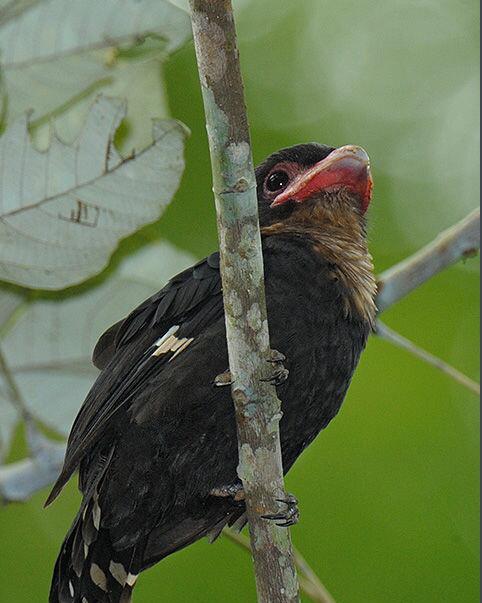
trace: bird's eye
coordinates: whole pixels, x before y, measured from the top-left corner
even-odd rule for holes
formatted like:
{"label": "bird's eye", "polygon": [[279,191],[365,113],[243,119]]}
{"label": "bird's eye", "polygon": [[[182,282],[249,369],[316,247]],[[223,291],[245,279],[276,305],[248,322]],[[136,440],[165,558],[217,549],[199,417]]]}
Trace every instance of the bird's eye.
{"label": "bird's eye", "polygon": [[289,175],[285,171],[276,171],[269,175],[266,181],[266,187],[268,191],[272,192],[276,192],[284,188],[288,183],[290,179]]}

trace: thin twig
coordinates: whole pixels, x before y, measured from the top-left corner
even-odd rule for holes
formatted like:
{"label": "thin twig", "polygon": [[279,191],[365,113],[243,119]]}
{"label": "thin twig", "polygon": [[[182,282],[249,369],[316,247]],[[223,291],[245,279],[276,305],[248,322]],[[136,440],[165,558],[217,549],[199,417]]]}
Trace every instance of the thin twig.
{"label": "thin twig", "polygon": [[5,503],[10,502],[24,502],[41,489],[53,483],[57,477],[62,467],[65,454],[65,443],[50,442],[45,438],[42,446],[37,446],[33,457],[0,467],[0,501]]}
{"label": "thin twig", "polygon": [[480,395],[480,385],[476,382],[446,362],[434,355],[418,346],[410,340],[390,328],[379,320],[376,326],[376,334],[382,338],[396,345],[401,348],[406,350],[425,362],[435,367],[477,395]]}
{"label": "thin twig", "polygon": [[53,482],[57,477],[62,466],[65,453],[65,444],[53,442],[44,436],[39,429],[26,404],[19,387],[16,382],[14,374],[8,363],[0,346],[0,372],[3,376],[8,388],[10,401],[24,420],[27,432],[26,437],[31,457],[18,462],[0,468],[0,498],[1,502],[25,501],[37,491]]}
{"label": "thin twig", "polygon": [[21,315],[25,313],[29,306],[31,302],[31,297],[27,295],[20,300],[18,304],[4,320],[4,321],[0,326],[0,340],[4,339],[5,337],[15,325],[21,316]]}
{"label": "thin twig", "polygon": [[229,362],[232,379],[232,393],[236,413],[239,455],[238,473],[243,483],[252,544],[258,599],[259,603],[296,603],[299,599],[297,578],[288,529],[280,527],[260,516],[279,512],[281,507],[276,500],[285,498],[279,427],[281,405],[274,387],[266,382],[268,377],[270,345],[265,298],[262,249],[258,218],[256,186],[237,45],[232,5],[230,0],[190,0],[194,40],[205,109],[213,175],[213,184],[217,212]]}
{"label": "thin twig", "polygon": [[460,260],[475,255],[480,247],[480,209],[476,209],[460,222],[438,235],[436,239],[413,255],[381,274],[378,283],[377,307],[380,313],[397,302],[443,269]]}
{"label": "thin twig", "polygon": [[299,571],[300,571],[305,580],[304,584],[306,589],[308,584],[310,589],[306,591],[312,599],[320,603],[336,603],[333,597],[308,563],[302,554],[295,548],[294,550],[295,562]]}
{"label": "thin twig", "polygon": [[9,390],[9,397],[11,402],[26,422],[31,421],[31,416],[18,386],[1,348],[0,346],[0,372],[2,373]]}
{"label": "thin twig", "polygon": [[[9,399],[20,415],[22,417],[26,427],[26,440],[30,453],[36,466],[41,465],[46,461],[44,473],[52,476],[52,471],[47,467],[53,465],[50,461],[50,449],[52,442],[42,434],[38,427],[34,418],[28,409],[17,383],[0,346],[0,373],[2,373],[10,393]],[[41,484],[42,480],[39,476],[43,474],[40,470],[40,474],[35,478],[34,483]],[[54,469],[58,470],[57,465]]]}
{"label": "thin twig", "polygon": [[[299,572],[299,578],[301,590],[313,600],[317,603],[335,603],[334,599],[302,555],[296,548],[293,548],[293,552],[296,566]],[[247,551],[251,551],[250,540],[240,532],[225,527],[223,534],[232,541],[240,546]]]}
{"label": "thin twig", "polygon": [[[24,421],[26,428],[26,439],[29,451],[36,466],[45,464],[45,472],[49,471],[47,466],[50,465],[50,450],[51,442],[42,433],[36,425],[35,420],[27,406],[20,390],[15,380],[15,376],[10,368],[0,346],[0,373],[2,373],[8,388],[10,401],[17,410]],[[34,482],[38,484],[42,482],[35,478]]]}
{"label": "thin twig", "polygon": [[[379,314],[397,302],[439,272],[460,260],[475,255],[480,247],[480,210],[478,207],[465,218],[450,228],[439,234],[436,239],[408,258],[381,274],[378,281],[378,288],[377,305]],[[387,340],[412,353],[419,358],[437,368],[476,394],[480,396],[480,385],[444,361],[427,351],[422,349],[406,338],[379,322],[377,328],[377,334]]]}

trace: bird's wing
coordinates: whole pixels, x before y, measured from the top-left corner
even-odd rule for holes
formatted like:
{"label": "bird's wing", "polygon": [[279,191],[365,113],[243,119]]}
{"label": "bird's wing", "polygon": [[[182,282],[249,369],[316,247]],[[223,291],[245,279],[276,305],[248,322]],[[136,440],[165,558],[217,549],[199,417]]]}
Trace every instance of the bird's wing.
{"label": "bird's wing", "polygon": [[50,504],[57,496],[85,456],[98,441],[100,436],[110,429],[115,429],[114,418],[133,401],[152,375],[159,372],[166,363],[173,359],[185,349],[193,338],[222,316],[223,309],[219,268],[219,257],[216,253],[176,276],[160,291],[144,302],[125,319],[111,327],[100,339],[94,351],[94,361],[103,369],[88,395],[75,420],[69,438],[63,469],[46,503]]}
{"label": "bird's wing", "polygon": [[188,314],[208,298],[221,292],[221,281],[219,271],[219,253],[215,252],[194,266],[187,269],[171,279],[165,287],[142,303],[125,318],[112,326],[101,336],[94,349],[93,356],[93,364],[100,369],[104,369],[118,348],[132,340],[147,327],[152,328],[179,319]]}

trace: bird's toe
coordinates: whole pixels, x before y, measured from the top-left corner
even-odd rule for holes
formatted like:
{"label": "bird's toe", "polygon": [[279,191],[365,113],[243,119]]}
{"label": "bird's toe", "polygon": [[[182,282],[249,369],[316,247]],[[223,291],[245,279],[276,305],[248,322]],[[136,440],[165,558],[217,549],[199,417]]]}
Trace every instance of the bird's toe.
{"label": "bird's toe", "polygon": [[270,383],[276,386],[283,384],[288,379],[289,375],[289,370],[284,367],[283,363],[286,359],[285,355],[278,351],[273,349],[274,350],[270,350],[268,361],[272,366],[272,372],[270,376],[261,380]]}
{"label": "bird's toe", "polygon": [[262,515],[262,519],[273,521],[280,527],[289,527],[299,522],[300,514],[296,497],[291,494],[287,494],[285,498],[280,499],[276,499],[276,502],[285,505],[285,508],[276,513],[272,514]]}
{"label": "bird's toe", "polygon": [[219,375],[216,376],[213,383],[215,387],[224,387],[232,385],[233,382],[230,370],[229,369]]}

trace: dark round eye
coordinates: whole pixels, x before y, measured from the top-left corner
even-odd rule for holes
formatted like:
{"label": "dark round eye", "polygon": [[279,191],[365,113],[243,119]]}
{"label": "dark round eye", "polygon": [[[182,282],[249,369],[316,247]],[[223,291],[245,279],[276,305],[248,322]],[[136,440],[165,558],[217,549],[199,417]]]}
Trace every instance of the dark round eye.
{"label": "dark round eye", "polygon": [[276,171],[269,175],[266,181],[266,187],[268,191],[272,192],[276,192],[280,190],[285,187],[288,183],[290,179],[289,175],[285,171]]}

